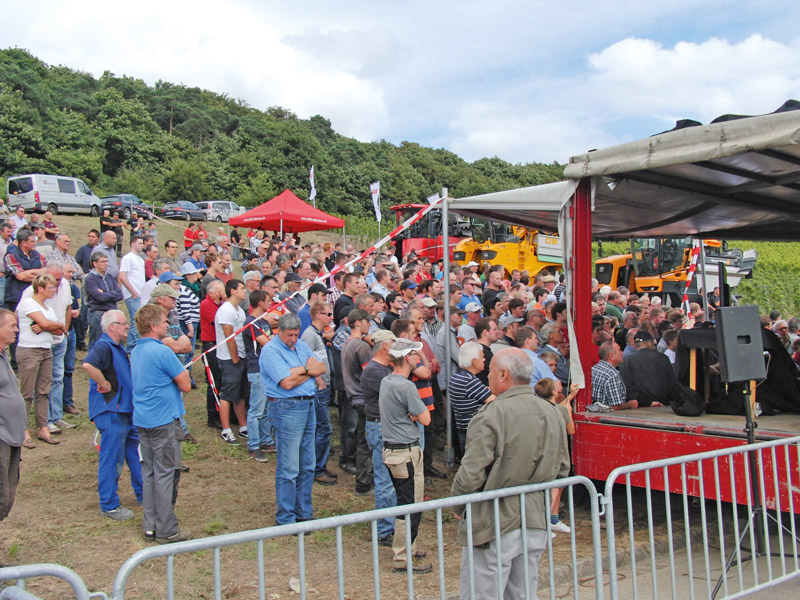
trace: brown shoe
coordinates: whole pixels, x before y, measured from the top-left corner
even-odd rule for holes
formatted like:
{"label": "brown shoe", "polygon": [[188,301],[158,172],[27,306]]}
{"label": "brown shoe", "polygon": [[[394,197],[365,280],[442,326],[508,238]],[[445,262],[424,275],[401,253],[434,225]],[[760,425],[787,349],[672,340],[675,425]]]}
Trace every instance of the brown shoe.
{"label": "brown shoe", "polygon": [[22,445],[26,448],[28,449],[32,449],[36,448],[36,444],[33,440],[32,438],[29,438],[25,439]]}
{"label": "brown shoe", "polygon": [[60,441],[51,437],[45,437],[41,435],[37,435],[38,439],[48,444],[55,445],[60,444]]}
{"label": "brown shoe", "polygon": [[[421,563],[415,559],[412,559],[412,572],[416,574],[422,574],[432,572],[432,563]],[[398,561],[393,563],[393,571],[397,573],[402,573],[407,572],[407,563],[404,561]]]}
{"label": "brown shoe", "polygon": [[78,415],[83,414],[79,410],[72,405],[69,406],[65,407],[64,406],[63,412],[69,414],[74,415]]}

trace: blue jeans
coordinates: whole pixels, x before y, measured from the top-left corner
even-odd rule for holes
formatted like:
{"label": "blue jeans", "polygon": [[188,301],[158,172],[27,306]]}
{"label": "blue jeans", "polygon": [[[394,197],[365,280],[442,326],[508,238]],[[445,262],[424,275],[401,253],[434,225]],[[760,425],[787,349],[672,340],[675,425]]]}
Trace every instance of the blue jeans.
{"label": "blue jeans", "polygon": [[[184,354],[184,364],[189,364],[193,360],[196,340],[199,327],[199,322],[193,324],[193,336],[188,336],[188,328],[182,321],[180,324],[181,330],[190,340],[191,344],[190,348],[191,348],[190,352]],[[192,382],[194,382],[191,368],[188,371]]]}
{"label": "blue jeans", "polygon": [[53,354],[51,387],[49,397],[49,409],[48,422],[53,423],[62,419],[63,413],[63,395],[64,387],[63,383],[64,375],[65,358],[68,342],[67,336],[63,336],[62,341],[52,346],[52,356]]}
{"label": "blue jeans", "polygon": [[315,403],[316,423],[315,436],[316,464],[315,475],[322,475],[325,471],[331,448],[330,441],[332,436],[333,430],[331,423],[329,408],[331,390],[329,386],[321,390],[317,389]]}
{"label": "blue jeans", "polygon": [[73,375],[75,366],[77,337],[75,329],[70,329],[67,335],[67,348],[64,360],[63,395],[63,407],[71,406],[74,404],[73,397]]}
{"label": "blue jeans", "polygon": [[316,423],[314,403],[308,400],[288,399],[278,399],[270,402],[269,412],[273,427],[277,445],[276,492],[277,506],[276,523],[280,525],[314,518],[311,498],[316,460],[314,441]]}
{"label": "blue jeans", "polygon": [[85,287],[81,301],[80,313],[74,328],[76,335],[76,342],[80,345],[85,345],[86,341],[86,332],[88,325],[88,306],[85,301]]}
{"label": "blue jeans", "polygon": [[140,307],[141,298],[133,298],[131,297],[124,300],[129,313],[130,326],[126,344],[126,352],[130,354],[139,337],[134,318],[136,313]]}
{"label": "blue jeans", "polygon": [[101,510],[106,511],[112,510],[120,506],[120,500],[118,494],[118,482],[124,463],[127,462],[130,471],[131,483],[137,501],[142,501],[143,489],[141,465],[138,452],[139,438],[137,429],[132,424],[132,414],[128,413],[104,412],[95,416],[94,421],[95,425],[101,434],[100,450],[98,468],[98,489]]}
{"label": "blue jeans", "polygon": [[248,450],[254,451],[258,449],[261,444],[274,445],[274,442],[270,433],[271,426],[267,413],[267,399],[260,373],[248,373],[247,375],[250,385],[249,408],[247,414],[247,429],[248,433],[247,444]]}
{"label": "blue jeans", "polygon": [[[372,458],[374,482],[375,509],[393,507],[397,505],[396,492],[389,473],[382,456],[383,446],[381,427],[380,423],[367,420],[365,432],[367,443],[372,453]],[[395,524],[393,519],[380,519],[377,524],[378,536],[383,538],[390,534],[394,533]]]}
{"label": "blue jeans", "polygon": [[88,314],[89,338],[87,345],[88,349],[91,349],[94,344],[99,338],[102,335],[101,322],[104,311],[99,310],[95,311],[90,311]]}

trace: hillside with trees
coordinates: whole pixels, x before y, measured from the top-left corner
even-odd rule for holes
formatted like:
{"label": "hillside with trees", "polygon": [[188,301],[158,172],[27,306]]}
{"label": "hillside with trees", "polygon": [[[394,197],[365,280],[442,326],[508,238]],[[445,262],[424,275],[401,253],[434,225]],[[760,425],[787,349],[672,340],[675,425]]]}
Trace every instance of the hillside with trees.
{"label": "hillside with trees", "polygon": [[307,198],[309,168],[314,164],[318,208],[349,217],[369,217],[373,214],[368,185],[379,179],[384,211],[393,203],[418,202],[445,187],[456,197],[554,181],[561,177],[563,164],[511,164],[498,158],[486,158],[469,163],[447,150],[428,148],[409,141],[396,145],[383,140],[365,143],[335,133],[329,120],[319,114],[303,120],[283,107],[252,108],[245,101],[193,87],[158,80],[152,87],[140,79],[106,72],[99,77],[64,66],[49,66],[21,48],[0,50],[0,173],[3,177],[24,173],[48,173],[81,177],[100,195],[128,192],[149,203],[183,199],[193,200],[230,199],[247,206],[259,205],[287,187]]}

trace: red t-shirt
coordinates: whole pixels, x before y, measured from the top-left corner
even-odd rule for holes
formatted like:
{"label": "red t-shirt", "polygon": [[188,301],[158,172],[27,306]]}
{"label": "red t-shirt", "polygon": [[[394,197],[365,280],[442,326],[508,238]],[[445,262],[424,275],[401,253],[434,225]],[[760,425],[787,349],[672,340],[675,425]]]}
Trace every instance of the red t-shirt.
{"label": "red t-shirt", "polygon": [[183,231],[185,249],[189,249],[192,244],[191,240],[195,239],[195,232],[188,228]]}
{"label": "red t-shirt", "polygon": [[216,343],[216,334],[214,321],[215,315],[221,304],[216,304],[207,296],[200,304],[200,316],[201,338],[201,342],[211,342]]}

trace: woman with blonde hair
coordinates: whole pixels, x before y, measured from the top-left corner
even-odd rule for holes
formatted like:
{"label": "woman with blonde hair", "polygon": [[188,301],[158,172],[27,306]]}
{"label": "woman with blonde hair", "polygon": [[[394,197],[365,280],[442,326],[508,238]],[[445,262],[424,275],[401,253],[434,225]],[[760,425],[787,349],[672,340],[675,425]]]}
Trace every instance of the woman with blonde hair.
{"label": "woman with blonde hair", "polygon": [[[53,439],[48,424],[49,397],[52,377],[52,355],[53,337],[66,333],[64,324],[59,322],[53,309],[45,305],[45,301],[54,297],[58,288],[58,283],[52,275],[44,274],[36,277],[32,282],[33,297],[21,300],[16,310],[19,323],[19,341],[16,353],[21,394],[25,400],[27,414],[29,416],[35,393],[35,418],[38,431],[38,439],[49,444],[59,444],[58,440]],[[26,429],[24,447],[34,448],[35,444]]]}

